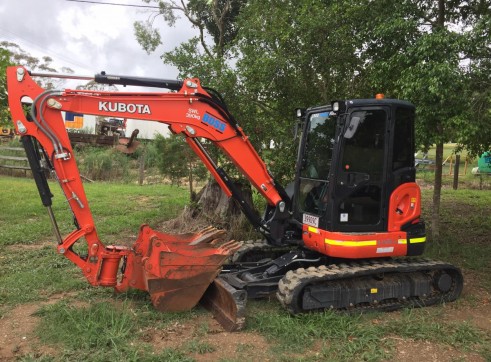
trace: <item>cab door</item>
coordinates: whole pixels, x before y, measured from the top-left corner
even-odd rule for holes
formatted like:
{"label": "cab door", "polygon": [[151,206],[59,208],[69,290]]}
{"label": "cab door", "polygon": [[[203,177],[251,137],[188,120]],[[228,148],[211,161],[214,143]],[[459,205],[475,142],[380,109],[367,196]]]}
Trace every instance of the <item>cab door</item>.
{"label": "cab door", "polygon": [[349,232],[378,231],[383,231],[386,227],[385,207],[386,191],[387,156],[389,139],[388,128],[390,107],[365,107],[349,109],[344,130],[340,140],[340,155],[336,171],[333,199],[332,222],[333,230]]}

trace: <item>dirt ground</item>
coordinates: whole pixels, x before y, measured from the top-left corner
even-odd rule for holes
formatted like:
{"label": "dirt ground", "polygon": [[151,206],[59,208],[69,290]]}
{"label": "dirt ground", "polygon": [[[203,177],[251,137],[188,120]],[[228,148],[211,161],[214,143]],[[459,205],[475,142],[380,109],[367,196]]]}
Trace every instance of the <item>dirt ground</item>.
{"label": "dirt ground", "polygon": [[[253,360],[272,361],[274,357],[269,350],[270,345],[262,335],[251,332],[243,332],[227,333],[211,316],[204,314],[185,322],[177,322],[164,329],[159,330],[150,328],[141,332],[143,341],[152,344],[156,352],[168,348],[176,348],[198,341],[200,345],[211,346],[210,350],[201,354],[197,352],[191,355],[197,362],[214,361],[227,358],[237,358],[241,355]],[[41,307],[72,296],[67,294],[53,296],[48,301],[40,303],[23,304],[11,310],[0,319],[0,361],[12,361],[26,355],[37,358],[43,355],[56,355],[56,349],[40,344],[34,333],[35,326],[39,322],[38,317],[34,315]],[[464,302],[452,305],[446,317],[449,321],[466,321],[491,334],[491,293],[478,286],[475,276],[468,272],[464,274],[466,281],[463,294]],[[395,346],[395,361],[430,361],[447,362],[459,360],[472,361],[485,361],[483,357],[471,351],[462,352],[451,346],[389,336]],[[313,357],[319,352],[315,350],[321,347],[315,347],[307,354]],[[397,318],[397,312],[391,314],[391,318]],[[203,331],[202,325],[208,325],[207,329]]]}

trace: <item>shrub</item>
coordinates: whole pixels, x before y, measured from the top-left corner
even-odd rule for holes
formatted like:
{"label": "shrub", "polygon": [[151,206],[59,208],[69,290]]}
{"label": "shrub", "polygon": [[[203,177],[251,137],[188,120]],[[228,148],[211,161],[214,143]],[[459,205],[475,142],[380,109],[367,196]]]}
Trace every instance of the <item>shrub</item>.
{"label": "shrub", "polygon": [[126,155],[114,149],[89,147],[83,149],[78,155],[78,165],[82,174],[87,177],[94,180],[111,180],[124,178],[128,176],[129,172],[129,160]]}

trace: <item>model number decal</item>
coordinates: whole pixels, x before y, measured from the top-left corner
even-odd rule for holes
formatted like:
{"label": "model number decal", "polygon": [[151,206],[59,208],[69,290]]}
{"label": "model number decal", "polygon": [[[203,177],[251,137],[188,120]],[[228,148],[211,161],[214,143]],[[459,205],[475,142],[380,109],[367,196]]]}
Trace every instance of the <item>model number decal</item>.
{"label": "model number decal", "polygon": [[221,133],[223,133],[224,132],[226,128],[226,124],[223,122],[207,113],[205,113],[205,115],[203,117],[202,122],[214,128]]}
{"label": "model number decal", "polygon": [[201,118],[199,114],[198,110],[190,108],[189,108],[186,114],[186,118],[189,118],[193,119],[200,120]]}
{"label": "model number decal", "polygon": [[303,222],[304,224],[318,228],[319,224],[319,217],[303,213]]}

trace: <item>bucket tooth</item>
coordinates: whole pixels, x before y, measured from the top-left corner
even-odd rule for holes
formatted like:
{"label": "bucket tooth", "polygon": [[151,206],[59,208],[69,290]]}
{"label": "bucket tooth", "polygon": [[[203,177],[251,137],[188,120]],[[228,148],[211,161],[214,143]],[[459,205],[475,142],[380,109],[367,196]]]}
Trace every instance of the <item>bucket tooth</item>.
{"label": "bucket tooth", "polygon": [[226,233],[224,230],[219,230],[215,228],[211,227],[209,227],[194,235],[195,239],[191,241],[190,240],[190,245],[196,245],[201,243],[205,243],[212,242],[216,240],[221,240],[225,237]]}

